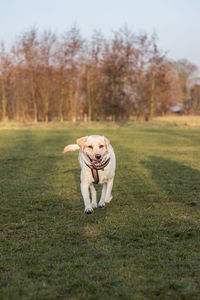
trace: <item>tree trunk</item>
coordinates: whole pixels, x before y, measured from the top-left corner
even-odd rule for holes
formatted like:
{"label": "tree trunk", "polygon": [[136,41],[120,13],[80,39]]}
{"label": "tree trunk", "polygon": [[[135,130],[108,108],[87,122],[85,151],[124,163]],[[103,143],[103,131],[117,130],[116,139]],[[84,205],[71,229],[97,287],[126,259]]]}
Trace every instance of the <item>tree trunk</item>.
{"label": "tree trunk", "polygon": [[7,109],[7,97],[5,89],[5,83],[3,80],[2,95],[2,121],[5,122],[8,120]]}
{"label": "tree trunk", "polygon": [[34,123],[37,123],[38,121],[38,115],[37,106],[35,102],[34,103],[34,116],[33,117]]}
{"label": "tree trunk", "polygon": [[87,78],[87,92],[88,108],[88,120],[91,121],[92,117],[92,107],[91,94],[90,83],[90,79],[88,75]]}
{"label": "tree trunk", "polygon": [[49,121],[48,113],[46,113],[45,116],[45,122],[48,123]]}
{"label": "tree trunk", "polygon": [[48,122],[49,120],[49,98],[48,93],[45,98],[45,122]]}
{"label": "tree trunk", "polygon": [[151,92],[150,108],[150,120],[152,120],[155,114],[155,74],[153,71],[152,77]]}
{"label": "tree trunk", "polygon": [[61,102],[59,106],[59,121],[62,122],[64,121],[64,118],[62,108],[63,104],[62,106],[63,102],[61,99]]}

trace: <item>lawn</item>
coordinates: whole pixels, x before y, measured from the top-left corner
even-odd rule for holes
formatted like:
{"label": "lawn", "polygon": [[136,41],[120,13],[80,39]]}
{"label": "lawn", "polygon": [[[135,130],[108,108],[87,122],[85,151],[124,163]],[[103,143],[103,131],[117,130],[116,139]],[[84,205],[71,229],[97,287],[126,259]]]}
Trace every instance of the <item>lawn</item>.
{"label": "lawn", "polygon": [[[129,126],[92,129],[74,127],[42,129],[0,129],[0,203],[1,207],[0,230],[1,239],[0,246],[0,298],[17,300],[30,299],[177,299],[200,299],[200,131],[199,127],[177,126],[166,123],[163,127],[157,122],[153,125]],[[64,146],[75,141],[78,137],[95,133],[107,136],[115,149],[117,160],[117,168],[113,191],[113,201],[103,209],[96,209],[93,215],[85,215],[79,187],[79,177],[80,171],[77,159],[77,152],[61,155]],[[98,185],[98,195],[100,190]]]}

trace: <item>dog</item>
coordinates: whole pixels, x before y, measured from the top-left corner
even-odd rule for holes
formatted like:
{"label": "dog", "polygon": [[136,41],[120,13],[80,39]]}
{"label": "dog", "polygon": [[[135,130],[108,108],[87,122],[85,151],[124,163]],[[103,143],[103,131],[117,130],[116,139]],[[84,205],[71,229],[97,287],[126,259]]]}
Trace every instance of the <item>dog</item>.
{"label": "dog", "polygon": [[[89,214],[93,213],[93,209],[97,207],[96,191],[94,185],[94,184],[103,184],[103,186],[100,200],[98,204],[99,208],[104,208],[106,203],[110,202],[112,198],[111,194],[112,190],[115,173],[116,163],[116,159],[114,151],[109,141],[106,137],[97,135],[90,135],[92,136],[87,136],[77,139],[76,144],[72,144],[65,147],[63,153],[79,150],[79,161],[81,169],[81,173],[80,177],[81,181],[81,191],[84,202],[85,208],[85,213]],[[89,187],[91,193],[92,201],[90,200]]]}

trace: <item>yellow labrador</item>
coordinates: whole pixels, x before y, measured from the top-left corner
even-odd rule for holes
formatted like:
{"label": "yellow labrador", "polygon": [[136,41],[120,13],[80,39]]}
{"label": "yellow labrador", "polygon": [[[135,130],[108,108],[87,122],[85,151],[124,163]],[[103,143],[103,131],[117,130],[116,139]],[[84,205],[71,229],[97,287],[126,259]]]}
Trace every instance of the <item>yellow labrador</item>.
{"label": "yellow labrador", "polygon": [[[102,194],[99,202],[97,207],[101,208],[105,207],[105,203],[109,203],[111,201],[112,197],[111,193],[115,174],[116,162],[115,154],[113,149],[109,141],[106,137],[97,135],[93,135],[91,136],[86,136],[78,139],[76,144],[69,145],[65,147],[63,153],[70,151],[80,150],[79,153],[79,161],[81,168],[81,191],[83,198],[85,206],[85,213],[90,215],[93,211],[93,208],[97,208],[96,192],[93,183],[99,184],[103,184]],[[90,188],[92,198],[92,202],[90,201],[89,188]]]}

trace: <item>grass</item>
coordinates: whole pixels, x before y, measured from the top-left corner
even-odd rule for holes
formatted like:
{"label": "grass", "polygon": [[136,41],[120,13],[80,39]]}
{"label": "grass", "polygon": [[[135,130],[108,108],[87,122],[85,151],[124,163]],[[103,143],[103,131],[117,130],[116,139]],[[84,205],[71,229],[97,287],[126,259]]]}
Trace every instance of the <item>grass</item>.
{"label": "grass", "polygon": [[0,122],[0,130],[15,129],[15,130],[24,129],[51,129],[49,130],[56,129],[63,130],[70,129],[68,130],[76,129],[80,129],[86,130],[96,128],[96,130],[114,129],[125,128],[130,128],[157,129],[158,127],[167,128],[189,128],[187,129],[194,128],[200,128],[200,116],[185,116],[187,115],[181,116],[169,115],[167,116],[154,118],[154,120],[150,122],[146,122],[142,121],[140,122],[135,120],[124,122],[107,122],[103,121],[95,122],[85,122],[77,121],[76,123],[66,122],[38,122],[37,124],[29,122],[23,123],[16,122],[12,121],[6,122]]}
{"label": "grass", "polygon": [[[58,129],[54,128],[40,130],[10,129],[0,131],[0,199],[1,207],[0,230],[1,239],[0,246],[0,299],[146,299],[200,299],[200,293],[200,165],[200,133],[198,128],[171,125],[159,126],[159,122],[149,127],[142,125],[135,128],[124,127],[94,130],[89,128]],[[74,142],[78,137],[94,133],[105,134],[111,141],[117,155],[117,169],[113,193],[113,201],[104,209],[96,209],[93,215],[85,215],[79,187],[79,167],[76,153],[60,154],[66,144]]]}

